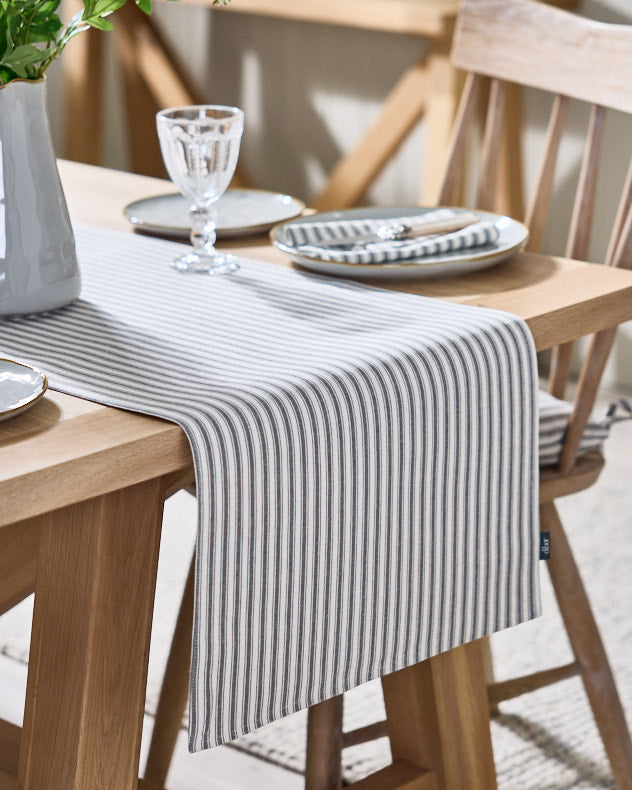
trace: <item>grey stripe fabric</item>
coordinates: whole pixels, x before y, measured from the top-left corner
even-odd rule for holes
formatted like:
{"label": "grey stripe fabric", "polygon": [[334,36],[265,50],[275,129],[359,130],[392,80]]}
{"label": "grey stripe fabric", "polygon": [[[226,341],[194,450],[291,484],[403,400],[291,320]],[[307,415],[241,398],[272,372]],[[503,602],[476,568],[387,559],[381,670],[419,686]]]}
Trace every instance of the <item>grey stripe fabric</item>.
{"label": "grey stripe fabric", "polygon": [[[549,393],[541,390],[538,397],[539,425],[539,466],[551,466],[557,464],[561,453],[569,422],[573,409],[572,404],[556,398]],[[604,417],[591,416],[585,428],[578,451],[580,455],[592,450],[601,451],[602,445],[609,435],[612,423],[624,419],[629,419],[631,412],[630,403],[623,398],[612,405]]]}
{"label": "grey stripe fabric", "polygon": [[329,219],[321,221],[313,218],[306,222],[295,220],[285,225],[285,234],[289,246],[300,249],[300,254],[326,261],[368,264],[413,260],[472,248],[493,247],[500,233],[493,222],[481,220],[460,230],[431,237],[420,237],[402,240],[377,241],[358,249],[335,249],[330,246],[340,242],[352,241],[363,234],[374,234],[382,226],[401,222],[407,225],[450,219],[461,213],[448,208],[443,208],[417,216],[405,216],[386,219]]}
{"label": "grey stripe fabric", "polygon": [[211,278],[182,275],[166,265],[185,245],[81,226],[75,229],[84,285],[81,300],[55,313],[0,322],[1,353],[30,361],[48,372],[52,387],[79,396],[177,421],[189,436],[195,462],[199,506],[189,748],[197,750],[221,743],[366,681],[539,614],[537,494],[537,378],[534,349],[528,327],[512,315],[385,291],[245,259],[235,275]]}

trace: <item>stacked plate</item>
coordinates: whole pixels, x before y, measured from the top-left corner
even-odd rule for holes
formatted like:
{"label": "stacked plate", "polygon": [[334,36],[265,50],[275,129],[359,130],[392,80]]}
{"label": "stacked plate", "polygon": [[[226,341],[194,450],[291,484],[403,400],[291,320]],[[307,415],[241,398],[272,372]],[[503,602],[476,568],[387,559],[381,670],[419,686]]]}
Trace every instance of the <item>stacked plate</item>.
{"label": "stacked plate", "polygon": [[[228,189],[216,204],[217,220],[217,238],[234,238],[251,235],[267,231],[274,225],[300,215],[305,209],[304,203],[296,198],[286,194],[256,189]],[[179,193],[147,197],[133,202],[124,207],[124,213],[132,224],[142,231],[148,233],[188,239],[191,228],[189,213],[189,202]]]}
{"label": "stacked plate", "polygon": [[[449,207],[435,208],[404,207],[387,209],[376,207],[320,213],[286,222],[273,228],[270,235],[273,244],[291,256],[293,262],[316,272],[345,277],[397,278],[408,277],[415,278],[449,276],[476,271],[498,264],[523,246],[529,235],[524,225],[506,216],[478,210],[473,219],[469,210]],[[467,215],[468,224],[456,230],[438,234],[424,235],[423,224],[449,221]],[[389,238],[389,230],[400,225],[416,227],[412,238]]]}

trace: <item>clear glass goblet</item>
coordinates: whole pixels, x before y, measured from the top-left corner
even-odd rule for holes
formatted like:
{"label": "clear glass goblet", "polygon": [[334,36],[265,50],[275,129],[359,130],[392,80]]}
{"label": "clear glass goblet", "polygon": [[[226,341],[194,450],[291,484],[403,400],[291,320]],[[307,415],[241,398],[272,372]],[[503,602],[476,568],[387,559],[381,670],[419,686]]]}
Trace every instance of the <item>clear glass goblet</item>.
{"label": "clear glass goblet", "polygon": [[215,204],[225,191],[233,175],[238,157],[244,122],[244,112],[236,107],[217,105],[193,105],[166,109],[158,112],[156,117],[157,129],[163,160],[171,180],[190,203],[191,232],[190,238],[194,250],[173,261],[171,265],[183,272],[199,272],[213,275],[227,273],[239,268],[235,256],[216,250],[214,245],[216,239]]}

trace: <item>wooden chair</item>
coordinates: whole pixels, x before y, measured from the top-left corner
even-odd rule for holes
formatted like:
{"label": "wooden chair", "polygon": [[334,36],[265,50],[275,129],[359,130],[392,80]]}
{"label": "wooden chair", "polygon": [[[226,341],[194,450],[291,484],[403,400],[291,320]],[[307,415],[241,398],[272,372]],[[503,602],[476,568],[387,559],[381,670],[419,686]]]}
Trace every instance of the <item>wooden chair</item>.
{"label": "wooden chair", "polygon": [[[463,0],[452,50],[452,63],[468,73],[438,204],[452,205],[464,179],[472,133],[476,133],[479,100],[487,99],[487,111],[480,152],[480,175],[472,204],[482,209],[495,210],[499,175],[499,145],[502,133],[507,92],[514,83],[550,92],[554,98],[543,154],[525,220],[530,229],[529,250],[540,251],[554,194],[556,164],[571,99],[592,105],[565,253],[566,257],[587,260],[593,219],[606,109],[632,114],[631,70],[628,54],[632,41],[632,26],[602,24],[579,18],[532,0]],[[617,789],[632,788],[632,745],[626,721],[602,641],[580,575],[555,504],[555,499],[584,490],[597,480],[605,461],[597,450],[579,454],[580,447],[615,334],[614,328],[593,336],[584,358],[569,420],[556,464],[540,468],[540,528],[551,533],[551,556],[547,566],[574,657],[570,664],[499,683],[493,682],[491,652],[488,657],[488,697],[492,709],[501,702],[580,674],[610,763]],[[605,265],[632,268],[632,162],[614,220]],[[570,375],[572,343],[555,348],[549,376],[549,393],[563,399]],[[342,736],[343,747],[384,735],[383,722]],[[324,728],[320,713],[313,710],[309,728]],[[322,741],[311,730],[308,739]]]}
{"label": "wooden chair", "polygon": [[[632,26],[599,24],[532,0],[463,0],[452,52],[452,64],[468,73],[437,203],[454,205],[468,175],[473,140],[480,139],[479,176],[470,205],[487,210],[495,210],[501,172],[499,150],[504,128],[508,92],[516,85],[539,88],[552,94],[553,104],[540,167],[525,218],[531,233],[529,248],[536,251],[541,247],[555,189],[555,166],[571,99],[592,104],[565,255],[579,260],[588,257],[606,107],[632,114],[632,61]],[[581,491],[595,483],[605,462],[599,450],[579,451],[616,330],[608,330],[593,336],[585,356],[573,405],[568,407],[568,429],[561,433],[557,463],[540,468],[540,513],[542,530],[550,532],[552,550],[547,565],[575,658],[569,665],[500,683],[493,682],[490,652],[488,695],[491,709],[508,699],[575,675],[581,675],[619,790],[632,787],[632,746],[625,718],[599,632],[555,504],[557,498]],[[187,699],[194,574],[190,571],[160,699],[145,777],[159,783],[164,782]],[[313,706],[309,711],[306,784],[307,790],[335,790],[341,786],[341,749],[387,734],[384,721],[353,732],[342,733],[342,696]],[[605,265],[632,268],[632,169],[631,165],[613,225]],[[571,345],[555,348],[551,365],[549,391],[563,399],[570,373]],[[487,104],[482,135],[480,131],[480,100]]]}

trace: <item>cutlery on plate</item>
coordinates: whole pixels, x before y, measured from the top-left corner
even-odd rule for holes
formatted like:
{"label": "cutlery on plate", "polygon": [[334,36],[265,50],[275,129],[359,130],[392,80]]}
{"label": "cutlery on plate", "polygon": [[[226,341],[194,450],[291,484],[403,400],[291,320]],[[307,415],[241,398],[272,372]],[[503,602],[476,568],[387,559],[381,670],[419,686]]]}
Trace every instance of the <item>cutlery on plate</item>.
{"label": "cutlery on plate", "polygon": [[372,243],[403,240],[426,237],[433,237],[457,231],[480,221],[480,216],[470,212],[464,212],[455,216],[440,220],[426,221],[421,216],[419,222],[388,222],[378,228],[374,233],[358,235],[339,240],[326,241],[325,243],[308,243],[297,246],[296,250],[316,246],[325,246],[329,249],[349,250]]}

